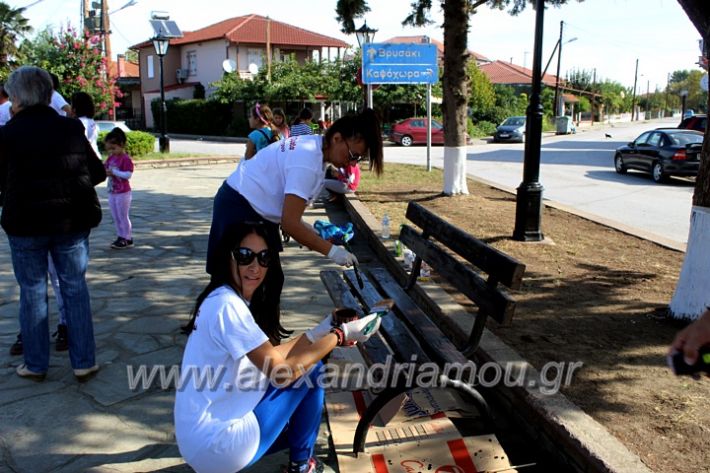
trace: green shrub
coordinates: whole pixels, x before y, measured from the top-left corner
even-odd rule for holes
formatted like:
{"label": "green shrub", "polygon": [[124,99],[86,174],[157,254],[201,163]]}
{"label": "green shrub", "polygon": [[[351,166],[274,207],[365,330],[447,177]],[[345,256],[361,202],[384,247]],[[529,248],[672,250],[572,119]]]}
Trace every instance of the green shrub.
{"label": "green shrub", "polygon": [[495,132],[497,125],[491,122],[483,120],[479,121],[474,125],[473,121],[469,117],[467,120],[467,132],[471,138],[482,138],[488,136],[492,136]]}
{"label": "green shrub", "polygon": [[[179,98],[166,101],[167,112],[167,132],[177,133],[218,136],[226,135],[233,118],[232,104],[223,104],[213,100],[195,99],[184,100]],[[161,128],[160,121],[160,100],[156,99],[151,102],[151,108],[155,123],[154,128],[158,130]]]}
{"label": "green shrub", "polygon": [[[154,151],[155,143],[155,137],[149,133],[138,131],[131,131],[126,133],[127,141],[125,150],[128,155],[132,157],[138,157]],[[104,139],[108,132],[100,132],[98,139],[98,148],[101,153],[105,153]]]}

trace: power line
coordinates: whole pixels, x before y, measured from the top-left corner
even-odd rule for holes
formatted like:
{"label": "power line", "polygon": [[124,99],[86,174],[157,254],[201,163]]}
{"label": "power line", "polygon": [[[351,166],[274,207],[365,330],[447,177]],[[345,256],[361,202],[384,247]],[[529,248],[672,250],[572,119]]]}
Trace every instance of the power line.
{"label": "power line", "polygon": [[36,0],[36,1],[24,7],[22,7],[20,8],[26,9],[31,7],[40,3],[45,0]]}

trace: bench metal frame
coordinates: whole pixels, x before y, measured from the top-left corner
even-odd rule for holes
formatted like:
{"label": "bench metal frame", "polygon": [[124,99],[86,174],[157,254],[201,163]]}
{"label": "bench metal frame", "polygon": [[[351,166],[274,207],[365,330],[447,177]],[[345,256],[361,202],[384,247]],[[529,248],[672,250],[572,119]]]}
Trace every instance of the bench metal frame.
{"label": "bench metal frame", "polygon": [[[363,274],[364,287],[360,288],[352,270],[344,271],[344,279],[336,270],[321,271],[321,278],[336,306],[353,308],[361,315],[372,307],[384,296],[395,300],[394,310],[382,318],[380,331],[359,348],[367,361],[382,360],[392,353],[400,360],[411,360],[414,355],[419,364],[433,362],[441,367],[445,363],[466,363],[472,358],[480,342],[488,317],[504,324],[511,321],[516,303],[500,285],[515,289],[520,287],[525,269],[525,265],[436,216],[418,203],[410,202],[406,214],[408,219],[424,231],[420,233],[407,225],[402,226],[399,240],[417,255],[410,275],[403,287],[383,268],[368,270],[369,277]],[[427,313],[415,300],[421,300],[423,291],[416,286],[423,260],[439,275],[479,307],[471,331],[462,347],[456,346],[443,332],[436,314]],[[379,412],[388,402],[413,388],[401,378],[387,381],[387,386],[366,409],[356,428],[353,449],[355,455],[364,450],[368,429]],[[475,387],[463,381],[439,375],[438,387],[457,390],[473,403],[486,426],[492,427],[493,422],[490,410],[485,400]],[[430,299],[425,307],[437,306]]]}

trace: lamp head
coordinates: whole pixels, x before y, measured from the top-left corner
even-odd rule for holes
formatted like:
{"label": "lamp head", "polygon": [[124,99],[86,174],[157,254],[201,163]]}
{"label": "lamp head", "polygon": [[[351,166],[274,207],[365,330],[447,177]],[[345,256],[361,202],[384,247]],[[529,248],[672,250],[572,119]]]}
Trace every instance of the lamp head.
{"label": "lamp head", "polygon": [[365,21],[363,25],[359,29],[355,30],[355,31],[359,46],[361,47],[365,44],[373,42],[375,34],[378,30],[374,29],[368,27],[366,21]]}

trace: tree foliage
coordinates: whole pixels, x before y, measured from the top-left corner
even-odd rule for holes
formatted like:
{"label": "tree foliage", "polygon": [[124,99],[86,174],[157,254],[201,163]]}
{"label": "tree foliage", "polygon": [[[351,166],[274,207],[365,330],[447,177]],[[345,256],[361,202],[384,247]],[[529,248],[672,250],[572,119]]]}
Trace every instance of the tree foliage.
{"label": "tree foliage", "polygon": [[97,116],[111,116],[113,110],[115,97],[120,97],[121,93],[115,85],[115,78],[109,76],[106,59],[100,52],[98,36],[80,36],[72,27],[62,28],[56,36],[50,28],[41,32],[32,40],[27,40],[22,44],[21,49],[26,62],[43,68],[57,75],[60,80],[60,93],[69,101],[74,93],[81,91],[88,93],[94,101]]}
{"label": "tree foliage", "polygon": [[313,101],[320,97],[325,97],[329,100],[360,102],[363,96],[362,88],[356,82],[359,58],[326,62],[308,61],[300,64],[293,56],[286,60],[273,63],[271,69],[271,80],[269,80],[267,68],[262,68],[253,79],[242,79],[235,73],[225,74],[221,80],[211,84],[217,89],[212,97],[224,103],[232,103],[239,100],[250,102],[260,100],[270,102],[301,101]]}
{"label": "tree foliage", "polygon": [[26,34],[32,31],[28,19],[23,16],[25,8],[13,8],[4,2],[0,2],[0,77],[3,81],[12,69],[18,65],[17,57],[18,49],[17,44],[18,40]]}

